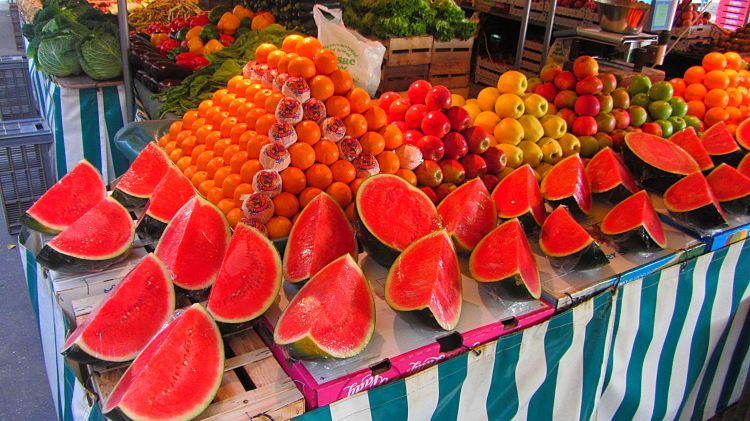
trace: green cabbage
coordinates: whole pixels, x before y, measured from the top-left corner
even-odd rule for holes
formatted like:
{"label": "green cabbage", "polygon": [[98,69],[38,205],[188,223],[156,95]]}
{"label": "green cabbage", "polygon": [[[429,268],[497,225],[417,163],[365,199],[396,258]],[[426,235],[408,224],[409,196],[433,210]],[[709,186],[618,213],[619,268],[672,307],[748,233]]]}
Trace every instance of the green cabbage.
{"label": "green cabbage", "polygon": [[35,59],[38,67],[48,74],[53,76],[62,77],[76,75],[81,72],[81,68],[78,57],[77,46],[79,39],[77,35],[71,30],[64,30],[55,34],[49,35],[42,38],[37,48]]}
{"label": "green cabbage", "polygon": [[117,37],[107,32],[93,32],[81,41],[78,52],[80,65],[84,72],[90,77],[95,80],[104,80],[113,79],[119,77],[122,71],[122,65],[119,41]]}

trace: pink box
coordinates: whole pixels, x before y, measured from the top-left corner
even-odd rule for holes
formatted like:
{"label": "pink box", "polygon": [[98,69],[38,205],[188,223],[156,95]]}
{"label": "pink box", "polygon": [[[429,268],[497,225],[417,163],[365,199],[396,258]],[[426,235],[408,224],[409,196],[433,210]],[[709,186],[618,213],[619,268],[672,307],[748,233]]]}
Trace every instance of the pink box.
{"label": "pink box", "polygon": [[[264,316],[259,331],[286,372],[298,385],[306,399],[309,410],[415,373],[446,359],[507,334],[547,319],[554,313],[554,307],[544,301],[532,299],[521,287],[504,283],[480,284],[467,277],[463,276],[463,302],[461,319],[454,332],[447,332],[430,326],[413,314],[396,312],[389,307],[382,296],[387,270],[362,253],[359,262],[374,291],[376,308],[376,325],[373,337],[367,348],[360,355],[344,360],[322,360],[302,361],[290,360],[282,348],[273,343],[272,331],[282,311],[296,291],[296,287],[285,283],[280,298]],[[468,259],[461,258],[462,268],[466,270]]]}

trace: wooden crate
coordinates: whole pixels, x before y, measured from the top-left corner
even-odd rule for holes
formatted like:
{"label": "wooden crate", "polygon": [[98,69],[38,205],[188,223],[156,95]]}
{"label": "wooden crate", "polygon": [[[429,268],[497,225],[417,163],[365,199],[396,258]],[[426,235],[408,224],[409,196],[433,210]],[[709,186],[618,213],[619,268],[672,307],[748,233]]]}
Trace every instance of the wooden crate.
{"label": "wooden crate", "polygon": [[470,67],[473,46],[475,38],[473,37],[467,40],[454,39],[446,42],[442,42],[435,40],[433,44],[432,51],[431,66],[464,65]]}
{"label": "wooden crate", "polygon": [[492,14],[500,15],[509,14],[510,12],[511,4],[506,1],[500,0],[477,0],[476,5],[477,10],[481,12]]}
{"label": "wooden crate", "polygon": [[477,83],[489,86],[496,86],[499,77],[503,73],[511,69],[511,65],[503,63],[495,63],[486,58],[481,57],[477,57],[474,80]]}
{"label": "wooden crate", "polygon": [[403,91],[407,90],[410,84],[417,80],[429,78],[429,64],[417,64],[419,65],[385,66],[382,71],[381,82],[379,88],[379,92],[394,91]]}
{"label": "wooden crate", "polygon": [[433,85],[442,85],[448,88],[459,88],[468,87],[470,82],[470,68],[462,68],[440,67],[431,66],[428,81]]}
{"label": "wooden crate", "polygon": [[386,49],[383,62],[385,67],[395,66],[418,65],[430,64],[432,55],[433,37],[429,36],[421,36],[405,38],[392,38],[381,42],[385,45]]}

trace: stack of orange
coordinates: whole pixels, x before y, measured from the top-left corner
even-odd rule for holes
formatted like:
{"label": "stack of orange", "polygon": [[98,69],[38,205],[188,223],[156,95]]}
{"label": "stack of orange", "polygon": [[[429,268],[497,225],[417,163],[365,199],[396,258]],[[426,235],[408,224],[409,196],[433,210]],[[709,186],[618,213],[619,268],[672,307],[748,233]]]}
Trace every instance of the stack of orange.
{"label": "stack of orange", "polygon": [[690,67],[685,73],[683,78],[674,79],[670,82],[675,89],[675,95],[683,97],[688,105],[688,114],[701,119],[707,128],[723,120],[733,132],[737,125],[747,117],[750,104],[750,72],[744,69],[745,63],[741,56],[735,52],[720,53],[716,52],[711,52],[704,57],[701,66]]}
{"label": "stack of orange", "polygon": [[[203,196],[221,208],[233,227],[244,217],[241,207],[241,197],[251,193],[253,176],[262,168],[259,158],[261,148],[270,142],[268,132],[276,120],[274,114],[278,103],[283,97],[281,93],[243,76],[236,76],[229,81],[226,88],[215,92],[212,99],[203,101],[198,109],[186,112],[181,121],[174,122],[167,133],[158,142]],[[256,63],[266,63],[269,69],[306,79],[313,97],[324,102],[328,117],[336,116],[344,120],[347,135],[360,141],[363,151],[376,157],[382,173],[398,173],[416,184],[416,176],[409,171],[400,170],[398,156],[392,151],[403,143],[402,134],[398,128],[388,124],[386,113],[372,101],[367,92],[354,86],[351,74],[338,68],[338,59],[334,52],[323,47],[317,38],[291,35],[284,39],[280,49],[271,44],[261,44],[256,51]],[[291,158],[291,165],[280,172],[283,192],[273,197],[274,216],[265,224],[270,238],[286,237],[298,212],[318,194],[324,191],[338,201],[350,219],[354,217],[354,196],[363,179],[351,162],[341,158],[338,144],[321,138],[321,127],[314,120],[303,120],[294,126],[299,140],[288,148]]]}

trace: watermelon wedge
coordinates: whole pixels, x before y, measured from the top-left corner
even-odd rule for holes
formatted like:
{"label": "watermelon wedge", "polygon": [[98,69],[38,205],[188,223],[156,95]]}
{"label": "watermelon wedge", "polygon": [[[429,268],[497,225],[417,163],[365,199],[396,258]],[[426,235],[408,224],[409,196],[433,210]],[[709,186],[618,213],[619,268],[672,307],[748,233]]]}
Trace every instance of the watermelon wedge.
{"label": "watermelon wedge", "polygon": [[685,177],[677,182],[664,193],[664,202],[667,209],[675,219],[692,225],[702,229],[713,229],[727,224],[725,214],[707,180],[702,173],[698,172]]}
{"label": "watermelon wedge", "polygon": [[735,139],[740,146],[745,150],[750,150],[750,118],[747,118],[739,124],[736,130],[735,135]]}
{"label": "watermelon wedge", "polygon": [[162,262],[152,254],[148,254],[118,285],[107,297],[96,310],[89,314],[85,322],[78,326],[67,339],[61,351],[67,357],[79,362],[91,364],[103,361],[110,362],[122,362],[132,360],[159,331],[173,313],[175,306],[175,296],[171,278]]}
{"label": "watermelon wedge", "polygon": [[609,211],[601,223],[600,227],[603,234],[614,237],[621,246],[621,250],[650,250],[656,248],[666,248],[667,240],[660,219],[653,206],[646,190],[641,190],[623,201]]}
{"label": "watermelon wedge", "polygon": [[494,203],[485,185],[480,178],[475,178],[457,188],[443,199],[438,206],[437,210],[445,226],[458,248],[463,251],[471,251],[481,239],[496,226],[497,214]]}
{"label": "watermelon wedge", "polygon": [[571,216],[566,207],[560,206],[549,215],[541,229],[540,246],[543,252],[551,258],[553,265],[573,270],[587,270],[608,264],[608,259],[588,232]]}
{"label": "watermelon wedge", "polygon": [[149,142],[138,155],[126,172],[120,177],[113,191],[112,196],[126,207],[133,209],[143,207],[151,196],[155,188],[164,176],[170,166],[170,161],[162,149],[157,146],[155,142]]}
{"label": "watermelon wedge", "polygon": [[586,174],[589,181],[592,193],[606,201],[612,203],[618,203],[625,199],[638,190],[637,186],[632,176],[622,162],[619,156],[609,147],[605,147],[596,154],[586,166]]}
{"label": "watermelon wedge", "polygon": [[739,164],[736,169],[745,176],[750,177],[750,153],[749,153],[744,156],[744,157]]}
{"label": "watermelon wedge", "polygon": [[726,163],[732,166],[737,166],[744,155],[742,151],[724,122],[719,122],[711,127],[703,133],[701,140],[705,148],[715,163]]}
{"label": "watermelon wedge", "polygon": [[541,183],[541,188],[542,196],[554,207],[561,205],[565,205],[574,210],[589,214],[591,210],[592,200],[589,183],[582,160],[578,154],[574,154],[558,162],[545,176]]}
{"label": "watermelon wedge", "polygon": [[527,230],[536,225],[540,228],[546,217],[546,212],[541,192],[532,167],[527,164],[516,169],[500,181],[493,191],[491,196],[495,204],[500,219],[506,220],[517,218]]}
{"label": "watermelon wedge", "polygon": [[750,211],[750,179],[735,169],[725,164],[721,164],[708,175],[707,180],[718,201],[724,209],[739,214],[744,214]]}
{"label": "watermelon wedge", "polygon": [[159,240],[167,225],[184,204],[197,194],[190,180],[185,177],[176,166],[170,164],[166,173],[154,189],[152,195],[138,221],[136,231],[140,238],[146,241],[155,242]]}
{"label": "watermelon wedge", "polygon": [[294,283],[305,281],[324,267],[337,258],[344,254],[349,254],[356,259],[358,253],[356,240],[354,232],[345,214],[339,205],[332,197],[325,193],[318,195],[303,208],[291,230],[285,247],[283,263],[284,275],[287,281]]}
{"label": "watermelon wedge", "polygon": [[89,162],[84,160],[79,163],[34,203],[21,217],[21,222],[29,228],[37,231],[54,234],[60,233],[71,225],[84,214],[94,207],[106,197],[106,189],[99,173]]}
{"label": "watermelon wedge", "polygon": [[375,306],[371,287],[361,270],[350,254],[345,254],[335,260],[315,274],[299,291],[288,305],[278,321],[274,333],[274,341],[279,345],[288,346],[293,355],[305,358],[319,357],[348,358],[361,353],[366,347],[373,335],[375,326]]}
{"label": "watermelon wedge", "polygon": [[689,127],[674,134],[669,140],[676,144],[691,155],[699,165],[702,171],[707,171],[714,168],[714,164],[710,156],[703,143],[697,135],[693,127]]}
{"label": "watermelon wedge", "polygon": [[211,403],[219,388],[223,377],[225,356],[223,342],[216,324],[200,304],[194,304],[175,318],[152,339],[123,375],[105,402],[103,412],[111,419],[156,420],[187,420],[197,417]]}
{"label": "watermelon wedge", "polygon": [[459,322],[462,305],[462,279],[457,255],[448,232],[444,229],[429,234],[410,245],[396,260],[387,275],[385,287],[385,301],[396,311],[418,311],[429,315],[443,330],[453,330]]}
{"label": "watermelon wedge", "polygon": [[623,149],[624,162],[632,174],[637,175],[639,183],[647,189],[662,194],[675,182],[685,176],[700,171],[700,167],[692,156],[675,144],[661,137],[645,133],[635,133],[626,133]]}
{"label": "watermelon wedge", "polygon": [[37,256],[39,263],[52,270],[67,273],[72,273],[103,270],[126,257],[132,245],[134,238],[134,224],[128,211],[118,202],[111,198],[106,198],[79,218],[64,231],[53,238],[45,245]]}

